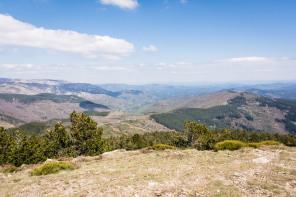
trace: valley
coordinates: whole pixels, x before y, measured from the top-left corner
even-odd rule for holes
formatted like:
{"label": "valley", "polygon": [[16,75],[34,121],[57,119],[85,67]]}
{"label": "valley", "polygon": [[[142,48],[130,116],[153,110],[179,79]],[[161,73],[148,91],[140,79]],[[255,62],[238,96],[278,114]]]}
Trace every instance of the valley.
{"label": "valley", "polygon": [[[256,132],[263,132],[284,134],[295,133],[296,129],[295,122],[295,102],[263,97],[259,95],[243,92],[261,88],[265,92],[272,91],[274,95],[290,98],[293,93],[293,84],[273,84],[246,86],[238,84],[232,86],[228,84],[215,86],[211,85],[187,86],[149,85],[104,84],[100,86],[96,85],[80,83],[74,83],[58,80],[36,80],[6,79],[2,78],[0,89],[0,125],[8,129],[32,122],[40,122],[45,125],[36,132],[40,134],[45,133],[48,129],[52,129],[57,121],[62,121],[65,125],[69,125],[69,114],[73,111],[87,113],[104,128],[104,136],[141,133],[156,131],[183,131],[184,121],[194,121],[208,126],[212,128],[223,128],[244,129]],[[102,112],[108,112],[108,116],[95,115]]]}

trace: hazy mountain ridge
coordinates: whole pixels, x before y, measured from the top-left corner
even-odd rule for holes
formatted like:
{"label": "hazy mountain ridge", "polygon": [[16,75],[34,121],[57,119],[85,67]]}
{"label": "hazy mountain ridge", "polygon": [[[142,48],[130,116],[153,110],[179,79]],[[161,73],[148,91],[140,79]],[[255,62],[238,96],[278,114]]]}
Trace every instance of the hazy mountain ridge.
{"label": "hazy mountain ridge", "polygon": [[[196,122],[211,119],[209,126],[216,127],[232,127],[242,129],[283,133],[287,133],[286,126],[293,128],[296,121],[286,119],[289,110],[284,106],[282,110],[276,107],[263,106],[263,104],[256,100],[259,96],[247,93],[239,93],[247,88],[261,88],[261,91],[273,91],[278,93],[281,91],[286,91],[285,95],[294,94],[294,83],[288,84],[265,84],[245,86],[244,87],[240,84],[224,84],[216,86],[204,84],[198,86],[164,85],[153,84],[147,85],[106,84],[100,86],[84,83],[72,83],[60,80],[55,80],[39,79],[35,80],[17,79],[10,79],[0,78],[0,104],[1,124],[9,127],[32,121],[47,121],[51,119],[59,119],[68,118],[69,114],[74,110],[78,112],[89,111],[103,111],[107,110],[114,111],[130,112],[151,113],[166,113],[178,110],[184,113],[189,107],[191,111],[195,111],[191,116],[195,116],[196,109],[202,114],[207,114],[210,110],[212,115],[206,118],[197,118]],[[229,107],[229,101],[242,95],[246,99],[246,103],[234,109]],[[182,117],[176,122],[179,126],[169,128],[179,130],[183,129],[183,124],[185,120],[192,120],[191,117],[186,116],[186,118]],[[233,86],[235,91],[223,90],[223,88],[228,88]],[[188,95],[182,95],[186,93],[193,93]],[[208,94],[199,95],[204,92]],[[175,97],[168,97],[173,94]],[[167,99],[160,100],[162,97]],[[221,92],[213,92],[218,90]]]}

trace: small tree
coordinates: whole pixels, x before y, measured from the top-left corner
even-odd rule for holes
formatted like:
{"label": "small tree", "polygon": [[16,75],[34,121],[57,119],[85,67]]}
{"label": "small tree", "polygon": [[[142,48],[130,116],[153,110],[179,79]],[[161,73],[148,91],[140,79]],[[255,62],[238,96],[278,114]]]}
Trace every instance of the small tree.
{"label": "small tree", "polygon": [[46,134],[44,139],[45,141],[46,151],[45,149],[46,155],[47,157],[52,158],[67,156],[72,156],[73,150],[72,152],[71,144],[71,140],[70,136],[65,129],[65,128],[62,123],[58,122],[55,126],[55,129],[47,134]]}
{"label": "small tree", "polygon": [[135,147],[135,149],[140,149],[145,147],[145,144],[142,139],[140,135],[138,134],[134,134],[132,138],[133,143]]}
{"label": "small tree", "polygon": [[184,128],[185,132],[187,132],[188,139],[188,143],[192,146],[200,150],[210,149],[213,148],[214,144],[213,133],[207,128],[205,124],[197,124],[196,122],[192,122],[188,121],[190,122],[185,122]]}
{"label": "small tree", "polygon": [[18,128],[15,128],[17,129],[13,132],[14,140],[14,144],[12,152],[12,156],[10,158],[9,163],[13,163],[14,165],[19,166],[23,164],[32,164],[40,162],[38,161],[42,161],[46,160],[46,158],[44,154],[44,151],[42,142],[39,138],[34,135],[30,137],[28,137],[26,133],[22,131]]}
{"label": "small tree", "polygon": [[98,127],[96,122],[89,117],[90,116],[85,116],[84,113],[78,114],[74,111],[73,111],[70,116],[70,120],[72,124],[70,131],[74,148],[74,156],[83,155],[97,155],[103,153],[104,149],[104,144],[102,139],[103,129],[102,127]]}

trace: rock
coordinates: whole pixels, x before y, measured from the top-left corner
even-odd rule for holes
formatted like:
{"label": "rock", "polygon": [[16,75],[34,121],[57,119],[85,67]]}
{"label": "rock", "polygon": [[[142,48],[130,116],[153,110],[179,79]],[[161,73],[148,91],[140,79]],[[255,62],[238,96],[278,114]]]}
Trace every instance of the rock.
{"label": "rock", "polygon": [[108,155],[111,154],[118,152],[126,152],[126,150],[124,149],[120,149],[116,150],[103,153],[102,156]]}
{"label": "rock", "polygon": [[271,162],[270,161],[268,158],[264,157],[260,157],[256,159],[251,160],[255,163],[257,163],[264,164]]}
{"label": "rock", "polygon": [[243,177],[245,176],[236,172],[233,174],[233,175],[237,177]]}
{"label": "rock", "polygon": [[158,183],[153,181],[149,181],[148,184],[149,187],[154,187],[154,186],[158,185]]}
{"label": "rock", "polygon": [[56,161],[58,160],[52,159],[48,159],[43,163],[47,163]]}

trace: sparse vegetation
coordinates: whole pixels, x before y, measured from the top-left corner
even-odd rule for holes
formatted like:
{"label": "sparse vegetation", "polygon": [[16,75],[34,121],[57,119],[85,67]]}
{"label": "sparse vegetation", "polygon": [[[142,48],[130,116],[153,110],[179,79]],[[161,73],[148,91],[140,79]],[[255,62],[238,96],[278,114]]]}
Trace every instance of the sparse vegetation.
{"label": "sparse vegetation", "polygon": [[247,145],[244,143],[240,141],[236,140],[228,140],[221,142],[217,143],[214,147],[216,151],[223,150],[238,150],[242,148],[242,147],[246,147]]}
{"label": "sparse vegetation", "polygon": [[260,146],[260,143],[248,143],[248,145],[247,143],[248,147],[257,148]]}
{"label": "sparse vegetation", "polygon": [[21,168],[20,168],[13,166],[9,166],[11,167],[7,167],[0,170],[1,173],[13,173],[21,171]]}
{"label": "sparse vegetation", "polygon": [[155,144],[157,145],[150,146],[146,149],[151,150],[159,150],[174,149],[178,149],[176,147],[163,144]]}
{"label": "sparse vegetation", "polygon": [[37,167],[33,170],[31,174],[36,176],[45,175],[49,174],[56,173],[62,170],[73,170],[75,169],[71,162],[67,161],[63,161],[59,162],[50,162],[46,163],[41,166]]}
{"label": "sparse vegetation", "polygon": [[282,143],[275,141],[263,141],[258,144],[262,145],[284,145]]}

